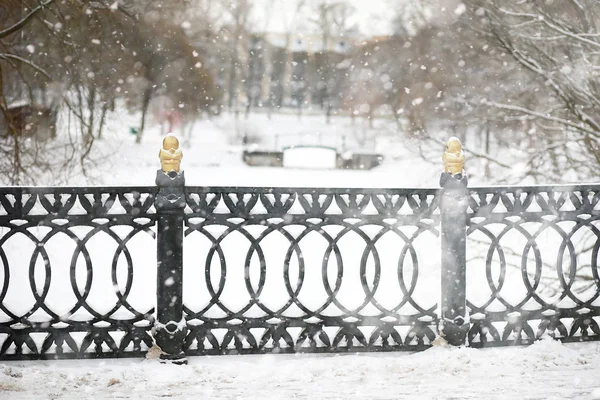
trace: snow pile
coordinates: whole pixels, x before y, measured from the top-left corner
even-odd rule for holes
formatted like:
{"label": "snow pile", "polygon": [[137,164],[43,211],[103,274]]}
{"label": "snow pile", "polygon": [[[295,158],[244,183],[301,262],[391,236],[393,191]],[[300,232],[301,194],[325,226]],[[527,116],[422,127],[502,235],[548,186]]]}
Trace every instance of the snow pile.
{"label": "snow pile", "polygon": [[481,350],[466,348],[433,348],[421,353],[410,354],[404,353],[333,355],[285,355],[192,357],[188,366],[161,365],[157,361],[141,360],[102,360],[8,363],[0,365],[0,397],[29,399],[52,398],[161,398],[262,399],[310,398],[329,399],[349,399],[354,398],[387,399],[417,398],[428,399],[469,399],[473,398],[532,399],[570,398],[587,399],[600,398],[600,385],[597,379],[597,372],[600,368],[600,343],[562,344],[545,339],[529,347],[503,348]]}

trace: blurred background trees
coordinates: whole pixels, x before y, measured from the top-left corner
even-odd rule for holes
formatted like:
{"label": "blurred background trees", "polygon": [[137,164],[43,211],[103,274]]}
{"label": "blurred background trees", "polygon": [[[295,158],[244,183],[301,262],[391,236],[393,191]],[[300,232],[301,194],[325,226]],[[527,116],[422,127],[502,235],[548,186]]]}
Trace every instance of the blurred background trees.
{"label": "blurred background trees", "polygon": [[563,168],[570,168],[574,174],[584,172],[597,176],[600,159],[600,106],[599,67],[600,33],[597,26],[600,15],[600,3],[591,0],[514,2],[471,0],[466,2],[473,25],[487,45],[508,60],[525,78],[517,82],[522,89],[504,93],[503,97],[482,99],[480,105],[506,117],[519,118],[527,123],[526,133],[534,150],[528,166],[531,174],[540,173],[544,165],[550,165],[558,176]]}
{"label": "blurred background trees", "polygon": [[[94,162],[92,149],[96,140],[101,139],[107,115],[120,102],[132,111],[139,111],[141,116],[136,140],[141,142],[151,101],[160,95],[165,99],[161,112],[167,114],[175,112],[182,118],[194,118],[215,103],[218,95],[210,74],[203,65],[202,58],[185,33],[185,25],[177,24],[177,16],[185,6],[184,2],[170,1],[167,7],[152,1],[95,1],[11,0],[2,3],[0,34],[0,64],[2,80],[0,96],[2,148],[8,157],[3,157],[2,172],[11,175],[12,183],[35,182],[36,171],[52,170],[64,175],[86,173],[87,165]],[[58,123],[64,128],[65,135],[57,136],[55,128]]]}
{"label": "blurred background trees", "polygon": [[[526,160],[513,175],[560,179],[595,176],[600,162],[600,128],[598,75],[598,3],[591,0],[505,2],[501,0],[417,0],[389,1],[389,34],[376,36],[358,29],[357,10],[350,0],[4,0],[0,1],[0,145],[0,171],[14,183],[34,182],[38,171],[59,171],[67,182],[69,174],[85,173],[88,166],[96,162],[94,147],[102,138],[108,117],[125,108],[140,121],[130,128],[139,144],[151,119],[163,123],[165,133],[177,126],[186,131],[198,118],[209,118],[227,111],[240,118],[252,112],[278,113],[290,110],[299,116],[317,113],[329,122],[334,114],[365,119],[371,130],[379,119],[391,124],[396,134],[417,142],[425,158],[437,160],[438,143],[452,134],[463,139],[472,159],[480,159],[483,169],[510,169],[512,158]],[[274,16],[273,9],[286,6],[287,13]],[[275,18],[279,28],[274,31],[269,28]],[[507,148],[514,156],[506,158]]]}

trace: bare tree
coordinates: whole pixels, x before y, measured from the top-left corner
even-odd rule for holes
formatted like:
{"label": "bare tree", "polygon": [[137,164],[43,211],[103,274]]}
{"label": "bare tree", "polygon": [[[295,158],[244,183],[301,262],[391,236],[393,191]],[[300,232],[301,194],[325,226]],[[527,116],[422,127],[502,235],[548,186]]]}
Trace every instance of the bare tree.
{"label": "bare tree", "polygon": [[314,97],[325,111],[326,119],[329,124],[336,100],[341,100],[340,96],[343,91],[345,73],[338,73],[337,67],[344,57],[339,54],[349,46],[348,36],[356,29],[351,18],[357,10],[345,1],[335,1],[319,0],[316,4],[315,17],[312,21],[317,28],[320,38],[319,49],[316,53],[313,61],[316,72],[313,84]]}
{"label": "bare tree", "polygon": [[[279,0],[280,5],[293,3],[294,7],[291,13],[282,15],[282,22],[285,34],[285,42],[283,52],[284,60],[279,60],[280,63],[284,63],[281,76],[275,78],[276,82],[269,85],[271,92],[269,96],[269,116],[275,103],[281,107],[283,100],[292,97],[292,91],[293,63],[297,61],[294,60],[294,52],[292,49],[292,40],[297,31],[301,14],[307,4],[307,0]],[[301,113],[303,102],[298,97],[296,98],[299,115]],[[281,93],[273,93],[276,89]]]}
{"label": "bare tree", "polygon": [[528,90],[547,95],[542,101],[526,102],[516,96],[509,96],[503,101],[483,100],[482,105],[502,111],[508,116],[518,116],[530,122],[540,144],[528,163],[531,173],[552,164],[557,174],[563,175],[565,168],[583,176],[595,176],[600,160],[600,89],[598,85],[600,37],[597,24],[600,13],[600,3],[587,0],[552,2],[516,2],[468,0],[467,3],[471,20],[490,45],[506,54],[525,71],[534,78]]}
{"label": "bare tree", "polygon": [[224,11],[228,17],[226,23],[221,39],[225,39],[229,43],[227,88],[228,102],[228,107],[231,111],[237,104],[239,94],[238,85],[238,78],[242,74],[241,55],[247,54],[246,43],[245,39],[249,31],[250,18],[253,5],[251,0],[233,0],[223,5]]}

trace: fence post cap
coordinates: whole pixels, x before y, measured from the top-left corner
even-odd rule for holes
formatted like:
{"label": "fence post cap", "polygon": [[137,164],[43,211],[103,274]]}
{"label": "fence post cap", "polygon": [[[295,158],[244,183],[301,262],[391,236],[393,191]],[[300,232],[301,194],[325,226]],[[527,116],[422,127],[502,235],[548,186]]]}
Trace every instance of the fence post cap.
{"label": "fence post cap", "polygon": [[459,139],[455,137],[448,138],[446,145],[446,150],[443,155],[442,158],[444,165],[444,172],[454,175],[463,173],[465,158],[462,149],[462,145]]}
{"label": "fence post cap", "polygon": [[163,140],[163,145],[159,152],[159,156],[161,163],[161,167],[164,172],[167,173],[171,171],[180,172],[181,161],[183,154],[179,146],[179,141],[175,136],[171,135],[167,135]]}

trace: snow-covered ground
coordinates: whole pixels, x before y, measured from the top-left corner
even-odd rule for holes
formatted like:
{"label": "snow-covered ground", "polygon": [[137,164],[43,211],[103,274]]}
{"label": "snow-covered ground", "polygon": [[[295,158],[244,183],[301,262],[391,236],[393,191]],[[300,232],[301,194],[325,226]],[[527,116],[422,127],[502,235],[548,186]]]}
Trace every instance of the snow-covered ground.
{"label": "snow-covered ground", "polygon": [[[172,133],[180,139],[184,156],[182,162],[187,185],[216,186],[338,187],[437,187],[442,164],[441,159],[442,148],[432,163],[425,162],[419,153],[416,142],[399,133],[395,122],[383,119],[375,121],[375,129],[369,129],[364,120],[358,119],[353,123],[349,117],[333,117],[331,123],[327,124],[323,116],[307,115],[299,119],[294,115],[273,115],[270,120],[266,114],[251,114],[247,120],[242,114],[237,119],[229,114],[209,120],[198,120],[192,127],[178,128]],[[88,176],[71,176],[66,180],[47,179],[43,185],[154,185],[156,170],[160,167],[158,152],[162,145],[163,132],[159,125],[152,125],[146,131],[141,144],[135,144],[135,137],[129,134],[129,127],[137,127],[139,123],[138,116],[125,113],[110,114],[102,140],[95,141],[92,166],[88,168]],[[357,171],[330,169],[302,169],[259,167],[249,167],[242,160],[243,149],[278,150],[294,145],[319,145],[335,147],[340,151],[376,152],[385,156],[383,165],[369,171]],[[247,148],[241,145],[244,134],[249,138]]]}
{"label": "snow-covered ground", "polygon": [[[175,127],[173,134],[181,140],[184,154],[182,165],[189,185],[253,186],[380,187],[437,187],[442,164],[443,142],[454,134],[441,130],[434,132],[439,141],[422,141],[418,137],[405,134],[394,120],[384,117],[375,120],[372,127],[362,118],[351,119],[347,116],[333,116],[328,124],[323,115],[305,115],[300,118],[292,114],[273,114],[270,118],[266,113],[256,112],[247,117],[242,113],[237,116],[227,113],[209,120],[200,119],[183,127]],[[36,185],[152,185],[159,163],[157,157],[166,128],[151,120],[140,145],[135,143],[135,137],[129,133],[131,128],[139,129],[140,115],[127,113],[122,107],[116,111],[108,114],[102,139],[96,139],[86,167],[86,175],[82,175],[76,162],[70,169],[36,176]],[[296,145],[318,145],[335,148],[344,155],[353,152],[377,153],[384,156],[382,165],[369,171],[320,169],[249,167],[242,160],[243,150],[279,150]],[[491,184],[506,183],[526,185],[536,183],[533,177],[524,179],[523,174],[529,149],[517,143],[510,151],[491,151],[504,163],[511,166],[510,170],[498,168],[494,163],[489,165],[490,174],[485,176],[485,160],[467,152],[466,168],[471,186],[486,186]],[[476,152],[483,152],[479,138],[472,132],[467,137],[465,146]],[[66,115],[59,118],[59,133],[67,129],[60,127],[66,123]],[[567,174],[557,181],[576,182]],[[56,157],[71,157],[68,151],[63,154],[56,151]],[[68,143],[70,137],[66,133],[61,136]],[[242,145],[245,136],[247,145]]]}
{"label": "snow-covered ground", "polygon": [[87,398],[92,399],[117,398],[151,399],[156,398],[208,399],[480,399],[600,399],[600,343],[563,344],[547,340],[525,348],[503,348],[479,350],[466,348],[449,349],[438,347],[416,354],[399,353],[348,355],[282,355],[194,357],[187,366],[162,365],[154,360],[102,360],[35,362],[19,362],[0,364],[0,398],[11,399]]}

